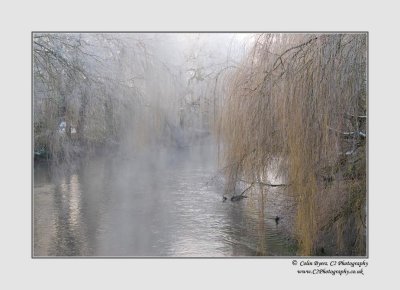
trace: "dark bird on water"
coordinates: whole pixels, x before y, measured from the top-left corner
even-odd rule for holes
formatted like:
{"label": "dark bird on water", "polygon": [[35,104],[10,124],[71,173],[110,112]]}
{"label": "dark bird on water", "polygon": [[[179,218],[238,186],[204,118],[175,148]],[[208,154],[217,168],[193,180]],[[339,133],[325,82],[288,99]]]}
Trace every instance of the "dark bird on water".
{"label": "dark bird on water", "polygon": [[278,216],[275,217],[275,221],[278,225],[279,219],[280,221],[280,217]]}
{"label": "dark bird on water", "polygon": [[225,202],[227,199],[227,197],[225,196],[223,196],[223,200],[221,201]]}

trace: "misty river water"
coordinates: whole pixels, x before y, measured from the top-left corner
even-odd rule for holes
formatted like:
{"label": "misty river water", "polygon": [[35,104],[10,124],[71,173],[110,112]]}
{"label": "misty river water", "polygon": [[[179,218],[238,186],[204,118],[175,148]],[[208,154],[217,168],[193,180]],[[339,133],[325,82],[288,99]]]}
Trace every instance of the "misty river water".
{"label": "misty river water", "polygon": [[81,161],[79,165],[69,165],[49,166],[43,163],[34,165],[33,213],[33,256],[143,256],[202,257],[270,255],[286,256],[295,254],[288,240],[274,219],[250,198],[238,202],[222,201],[223,187],[217,183],[209,181],[216,175],[217,161],[215,146],[207,145],[201,145],[188,148],[155,150],[150,153],[130,157],[125,154],[110,154]]}

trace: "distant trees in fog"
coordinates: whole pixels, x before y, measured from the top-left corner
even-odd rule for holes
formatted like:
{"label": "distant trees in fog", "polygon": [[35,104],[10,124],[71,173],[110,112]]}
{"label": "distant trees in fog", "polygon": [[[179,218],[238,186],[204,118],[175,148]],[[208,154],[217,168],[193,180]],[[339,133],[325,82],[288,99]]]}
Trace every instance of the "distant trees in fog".
{"label": "distant trees in fog", "polygon": [[194,129],[201,132],[209,131],[215,120],[215,99],[217,98],[215,76],[228,62],[224,48],[210,49],[204,35],[148,34],[35,33],[33,37],[34,115],[34,138],[35,150],[47,150],[54,159],[68,159],[72,156],[99,146],[119,146],[129,150],[153,144],[174,145],[184,140],[189,140]]}

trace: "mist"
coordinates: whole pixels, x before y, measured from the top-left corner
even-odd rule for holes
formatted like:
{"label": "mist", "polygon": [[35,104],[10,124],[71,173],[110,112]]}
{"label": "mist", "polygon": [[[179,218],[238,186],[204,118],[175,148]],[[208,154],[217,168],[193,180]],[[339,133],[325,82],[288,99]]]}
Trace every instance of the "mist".
{"label": "mist", "polygon": [[222,82],[225,73],[234,67],[244,52],[243,43],[233,34],[33,34],[34,62],[34,110],[35,152],[46,151],[53,160],[67,161],[81,152],[86,152],[99,147],[117,147],[128,155],[149,147],[189,146],[211,132],[215,125],[217,108],[224,88]]}
{"label": "mist", "polygon": [[366,145],[367,141],[366,34],[180,33],[32,33],[33,75],[33,136],[34,188],[33,192],[34,256],[136,256],[210,257],[223,256],[366,255]]}

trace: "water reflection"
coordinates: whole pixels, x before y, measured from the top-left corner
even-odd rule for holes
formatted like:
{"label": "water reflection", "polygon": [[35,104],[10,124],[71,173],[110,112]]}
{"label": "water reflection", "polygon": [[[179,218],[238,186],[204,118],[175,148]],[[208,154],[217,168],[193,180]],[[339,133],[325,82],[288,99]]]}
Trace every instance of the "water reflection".
{"label": "water reflection", "polygon": [[159,150],[129,158],[123,155],[108,156],[85,161],[75,168],[67,168],[57,172],[44,166],[35,167],[34,206],[34,256],[205,256],[210,257],[227,256],[278,255],[293,255],[286,240],[273,220],[268,218],[269,213],[265,212],[265,195],[257,196],[235,203],[221,201],[222,194],[221,189],[207,183],[216,171],[215,163],[216,157],[212,146],[200,146],[183,150]]}
{"label": "water reflection", "polygon": [[81,203],[81,192],[78,174],[72,174],[63,178],[62,178],[60,183],[55,187],[53,203],[53,210],[55,213],[55,233],[53,236],[53,246],[47,250],[49,255],[55,255],[76,256],[88,255],[89,254],[87,247],[85,228],[85,224],[82,222]]}

